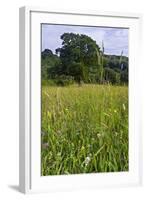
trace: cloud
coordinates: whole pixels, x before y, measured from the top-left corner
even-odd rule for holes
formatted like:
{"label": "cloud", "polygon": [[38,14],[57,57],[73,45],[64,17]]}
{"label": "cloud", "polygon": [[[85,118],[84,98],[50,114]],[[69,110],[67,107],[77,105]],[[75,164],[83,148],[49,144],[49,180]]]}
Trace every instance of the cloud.
{"label": "cloud", "polygon": [[124,54],[124,55],[128,56],[128,32],[129,30],[124,28],[120,28],[102,27],[93,27],[81,26],[61,25],[55,25],[43,24],[42,27],[42,50],[47,49],[45,48],[51,49],[54,53],[56,48],[61,47],[62,43],[60,36],[65,32],[70,32],[74,33],[83,34],[90,36],[93,40],[95,40],[97,44],[101,47],[102,43],[102,40],[104,43],[105,53],[108,54],[120,55],[123,50]]}

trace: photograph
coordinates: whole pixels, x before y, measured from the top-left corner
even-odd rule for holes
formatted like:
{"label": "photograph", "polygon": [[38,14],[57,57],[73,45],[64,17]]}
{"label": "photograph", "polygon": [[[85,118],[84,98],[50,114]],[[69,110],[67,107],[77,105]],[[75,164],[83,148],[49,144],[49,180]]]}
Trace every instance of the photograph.
{"label": "photograph", "polygon": [[91,173],[97,173],[120,172],[129,171],[129,141],[128,104],[129,60],[129,28],[117,27],[93,26],[62,24],[53,24],[41,23],[41,49],[40,49],[41,63],[41,131],[40,135],[41,139],[41,176],[82,174]]}

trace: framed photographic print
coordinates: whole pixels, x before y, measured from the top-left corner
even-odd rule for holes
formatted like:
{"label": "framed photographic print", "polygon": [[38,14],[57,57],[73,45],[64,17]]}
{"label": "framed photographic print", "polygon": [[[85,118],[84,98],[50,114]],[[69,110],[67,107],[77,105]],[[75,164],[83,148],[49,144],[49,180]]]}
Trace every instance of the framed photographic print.
{"label": "framed photographic print", "polygon": [[142,177],[142,146],[140,119],[140,100],[139,72],[140,68],[141,16],[137,14],[129,14],[101,12],[65,11],[51,11],[46,9],[36,8],[24,7],[20,9],[20,190],[24,193],[67,190],[83,188],[92,188],[125,186],[140,185]]}

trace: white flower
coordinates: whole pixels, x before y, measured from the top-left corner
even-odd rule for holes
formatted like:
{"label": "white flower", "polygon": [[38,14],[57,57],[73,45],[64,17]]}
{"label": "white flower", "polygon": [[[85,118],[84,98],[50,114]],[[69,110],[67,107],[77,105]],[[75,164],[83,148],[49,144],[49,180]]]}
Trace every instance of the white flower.
{"label": "white flower", "polygon": [[84,162],[85,164],[86,167],[89,163],[90,161],[91,160],[89,156],[87,157],[86,157]]}

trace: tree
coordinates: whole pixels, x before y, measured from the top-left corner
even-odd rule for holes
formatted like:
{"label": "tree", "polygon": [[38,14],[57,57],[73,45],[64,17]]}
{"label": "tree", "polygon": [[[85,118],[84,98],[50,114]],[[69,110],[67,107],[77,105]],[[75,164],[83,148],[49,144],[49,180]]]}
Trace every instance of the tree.
{"label": "tree", "polygon": [[[41,54],[41,73],[42,79],[45,79],[52,78],[53,73],[51,72],[54,72],[56,66],[59,66],[60,60],[60,58],[56,55],[54,55],[52,51],[49,49],[45,49]],[[55,73],[56,75],[56,72]]]}
{"label": "tree", "polygon": [[66,75],[73,75],[75,79],[86,81],[89,79],[89,72],[90,67],[95,66],[97,66],[98,68],[99,62],[99,57],[97,56],[97,52],[100,52],[100,48],[99,47],[93,39],[88,36],[81,34],[68,33],[64,33],[61,37],[62,41],[63,40],[62,44],[62,48],[60,48],[56,49],[56,53],[60,55],[60,57],[62,65],[62,73]]}
{"label": "tree", "polygon": [[88,80],[88,74],[86,66],[82,65],[84,64],[82,63],[72,62],[74,63],[71,63],[69,68],[68,71],[69,74],[74,77],[75,81],[77,81],[80,85],[81,83],[81,81],[87,82]]}
{"label": "tree", "polygon": [[104,45],[103,41],[101,50],[94,40],[88,36],[81,34],[68,33],[64,33],[61,37],[62,41],[62,47],[57,49],[55,54],[49,49],[45,49],[41,54],[41,76],[43,80],[53,79],[54,83],[58,83],[61,85],[65,85],[73,83],[75,81],[80,84],[82,81],[86,83],[94,83],[94,84],[98,83],[103,84],[107,82],[114,84],[128,84],[128,57],[123,56],[123,50],[120,55],[108,55],[104,54]]}

